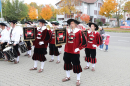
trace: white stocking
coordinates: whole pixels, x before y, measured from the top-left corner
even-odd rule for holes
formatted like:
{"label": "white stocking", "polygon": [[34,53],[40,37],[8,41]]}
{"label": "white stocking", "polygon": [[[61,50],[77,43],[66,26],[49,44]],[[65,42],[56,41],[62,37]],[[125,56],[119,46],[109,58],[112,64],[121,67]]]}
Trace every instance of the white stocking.
{"label": "white stocking", "polygon": [[44,67],[44,62],[41,62],[41,69],[45,68]]}
{"label": "white stocking", "polygon": [[37,68],[37,60],[35,60],[34,63],[34,68]]}

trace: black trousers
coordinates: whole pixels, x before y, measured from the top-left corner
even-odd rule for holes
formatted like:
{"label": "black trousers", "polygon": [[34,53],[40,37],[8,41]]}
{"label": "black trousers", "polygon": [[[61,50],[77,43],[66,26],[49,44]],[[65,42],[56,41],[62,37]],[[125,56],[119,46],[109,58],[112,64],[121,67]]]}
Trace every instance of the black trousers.
{"label": "black trousers", "polygon": [[85,48],[85,55],[86,53],[85,61],[93,63],[96,63],[97,62],[96,55],[96,49],[93,49]]}
{"label": "black trousers", "polygon": [[14,50],[18,53],[17,54],[16,56],[20,56],[20,53],[18,49],[18,44],[14,45],[16,46],[13,46]]}
{"label": "black trousers", "polygon": [[[80,63],[80,54],[73,54],[65,52],[64,55],[63,59],[64,61],[64,70],[72,70],[72,68],[74,73],[78,73],[82,72],[82,69]],[[72,64],[73,64],[73,65],[72,66]]]}
{"label": "black trousers", "polygon": [[56,44],[49,44],[49,53],[50,55],[59,56],[60,55],[58,49],[59,48],[54,45]]}
{"label": "black trousers", "polygon": [[6,48],[5,47],[7,44],[7,42],[6,42],[1,45],[2,49],[2,50]]}

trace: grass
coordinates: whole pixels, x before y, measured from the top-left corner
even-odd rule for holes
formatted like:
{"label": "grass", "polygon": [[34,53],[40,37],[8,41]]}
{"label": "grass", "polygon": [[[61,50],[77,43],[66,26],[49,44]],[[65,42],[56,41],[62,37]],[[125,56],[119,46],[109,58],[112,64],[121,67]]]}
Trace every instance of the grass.
{"label": "grass", "polygon": [[130,29],[129,31],[125,30],[108,30],[110,29],[104,31],[108,32],[112,32],[123,33],[130,33]]}
{"label": "grass", "polygon": [[103,29],[107,32],[111,32],[124,33],[130,33],[130,29],[122,29],[118,27],[114,27],[116,28],[105,28]]}

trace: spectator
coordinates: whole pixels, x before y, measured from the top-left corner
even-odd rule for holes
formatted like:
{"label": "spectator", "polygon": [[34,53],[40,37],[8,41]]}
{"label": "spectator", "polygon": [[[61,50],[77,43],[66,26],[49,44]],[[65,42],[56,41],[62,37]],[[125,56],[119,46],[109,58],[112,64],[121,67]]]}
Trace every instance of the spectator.
{"label": "spectator", "polygon": [[105,43],[104,43],[106,46],[105,52],[109,51],[108,50],[109,41],[110,35],[108,34],[107,33],[106,38]]}
{"label": "spectator", "polygon": [[[104,27],[100,27],[99,29],[100,31],[99,32],[102,37],[102,39],[103,41],[105,37],[102,35],[106,33],[105,32],[103,28]],[[103,44],[98,47],[100,48],[98,49],[103,50],[103,48],[104,44]]]}

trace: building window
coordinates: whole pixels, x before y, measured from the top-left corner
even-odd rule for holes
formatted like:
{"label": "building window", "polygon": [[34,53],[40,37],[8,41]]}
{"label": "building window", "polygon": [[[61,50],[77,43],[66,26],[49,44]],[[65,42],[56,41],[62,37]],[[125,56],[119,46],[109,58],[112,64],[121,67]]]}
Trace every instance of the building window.
{"label": "building window", "polygon": [[97,15],[97,10],[94,10],[94,14]]}
{"label": "building window", "polygon": [[74,17],[74,13],[70,14],[72,15],[65,14],[65,18],[73,18]]}
{"label": "building window", "polygon": [[97,7],[97,3],[95,3],[96,8]]}
{"label": "building window", "polygon": [[99,9],[102,5],[101,3],[98,3],[98,4]]}
{"label": "building window", "polygon": [[58,18],[59,22],[61,20],[64,20],[64,18]]}
{"label": "building window", "polygon": [[94,18],[94,22],[96,22],[96,18]]}

